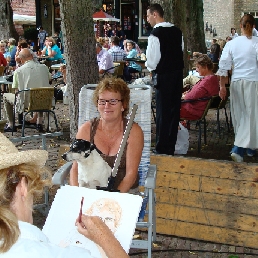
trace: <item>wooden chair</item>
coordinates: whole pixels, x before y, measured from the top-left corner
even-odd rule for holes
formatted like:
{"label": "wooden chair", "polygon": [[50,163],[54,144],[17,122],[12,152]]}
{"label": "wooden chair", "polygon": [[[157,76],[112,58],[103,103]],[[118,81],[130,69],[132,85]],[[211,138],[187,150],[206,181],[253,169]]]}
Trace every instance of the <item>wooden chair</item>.
{"label": "wooden chair", "polygon": [[204,143],[207,144],[206,129],[206,118],[205,118],[207,114],[211,104],[214,98],[218,97],[217,96],[213,96],[213,97],[204,98],[191,100],[182,100],[181,104],[182,103],[190,102],[207,101],[207,103],[204,111],[202,115],[199,119],[195,119],[191,120],[186,118],[180,117],[180,121],[181,120],[195,121],[197,126],[199,127],[198,142],[198,153],[200,153],[201,147],[201,138],[202,130],[201,125],[203,122],[204,126]]}
{"label": "wooden chair", "polygon": [[49,114],[52,113],[55,120],[56,129],[59,130],[56,116],[54,111],[52,110],[54,97],[54,88],[52,87],[42,87],[40,88],[33,88],[20,91],[18,91],[15,95],[15,99],[13,112],[13,123],[15,126],[15,120],[16,106],[18,97],[18,95],[22,102],[25,98],[29,98],[29,106],[25,107],[23,115],[22,133],[22,137],[24,137],[25,121],[26,115],[32,112],[47,112],[48,116],[48,121],[47,132],[49,129]]}
{"label": "wooden chair", "polygon": [[5,66],[0,66],[0,76],[3,76],[4,74]]}
{"label": "wooden chair", "polygon": [[122,80],[124,76],[123,75],[125,63],[125,61],[118,61],[114,62],[114,65],[115,69],[113,75],[119,78],[122,78]]}
{"label": "wooden chair", "polygon": [[228,101],[230,95],[230,91],[229,87],[226,87],[227,94],[226,95],[225,99],[223,100],[218,96],[214,98],[209,109],[212,109],[217,111],[217,130],[219,134],[219,138],[220,136],[220,112],[218,112],[222,109],[224,109],[225,116],[226,118],[226,122],[228,130],[229,133],[230,131],[230,127],[227,113],[226,109],[226,105]]}

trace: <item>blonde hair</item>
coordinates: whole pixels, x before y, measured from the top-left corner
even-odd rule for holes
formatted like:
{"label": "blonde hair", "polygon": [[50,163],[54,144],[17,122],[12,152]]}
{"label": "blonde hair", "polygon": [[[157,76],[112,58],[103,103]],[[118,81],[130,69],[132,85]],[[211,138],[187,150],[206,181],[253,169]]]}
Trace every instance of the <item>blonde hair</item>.
{"label": "blonde hair", "polygon": [[48,37],[47,40],[53,43],[51,44],[53,45],[57,44],[56,43],[55,39],[52,37]]}
{"label": "blonde hair", "polygon": [[99,37],[98,39],[98,43],[102,45],[102,47],[105,43],[105,37]]}
{"label": "blonde hair", "polygon": [[21,164],[0,170],[0,221],[1,225],[0,230],[1,239],[0,252],[1,253],[7,252],[16,242],[20,234],[18,220],[16,216],[11,209],[11,205],[14,200],[15,191],[17,186],[23,177],[26,179],[28,191],[28,194],[34,197],[42,194],[44,186],[51,186],[51,174],[46,167],[40,167],[36,164],[32,165],[25,164]]}
{"label": "blonde hair", "polygon": [[122,113],[123,118],[124,116],[125,118],[128,113],[129,109],[130,94],[130,90],[125,81],[119,78],[112,77],[110,78],[105,78],[99,82],[93,94],[93,101],[96,106],[97,106],[97,102],[99,98],[99,94],[105,91],[115,92],[119,92],[121,94],[121,98],[124,110]]}

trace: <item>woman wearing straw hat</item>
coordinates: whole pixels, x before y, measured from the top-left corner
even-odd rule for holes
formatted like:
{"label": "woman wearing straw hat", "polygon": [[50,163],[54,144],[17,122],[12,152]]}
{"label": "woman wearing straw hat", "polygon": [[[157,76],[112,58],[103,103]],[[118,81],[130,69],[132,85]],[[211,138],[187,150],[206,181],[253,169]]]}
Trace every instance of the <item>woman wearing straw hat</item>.
{"label": "woman wearing straw hat", "polygon": [[[0,252],[0,257],[39,257],[87,257],[91,257],[90,251],[80,248],[71,246],[64,248],[51,244],[45,235],[36,227],[32,225],[33,221],[32,214],[33,197],[37,194],[42,193],[44,186],[50,185],[50,180],[51,176],[44,166],[48,156],[47,151],[41,150],[32,150],[19,152],[13,144],[0,132],[0,227],[0,233],[1,237]],[[87,216],[83,215],[81,224],[77,219],[76,224],[79,232],[102,247],[108,257],[128,257],[112,233],[100,218]],[[43,177],[48,179],[42,181]]]}

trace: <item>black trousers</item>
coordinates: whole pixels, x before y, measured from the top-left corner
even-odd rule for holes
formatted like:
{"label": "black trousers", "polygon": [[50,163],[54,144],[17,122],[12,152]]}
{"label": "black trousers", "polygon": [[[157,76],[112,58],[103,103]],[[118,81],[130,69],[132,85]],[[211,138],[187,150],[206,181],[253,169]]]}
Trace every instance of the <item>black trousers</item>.
{"label": "black trousers", "polygon": [[160,154],[174,155],[175,147],[176,142],[180,116],[180,111],[182,90],[183,78],[183,70],[175,70],[177,71],[172,71],[168,74],[158,74],[157,80],[156,95],[156,152]]}

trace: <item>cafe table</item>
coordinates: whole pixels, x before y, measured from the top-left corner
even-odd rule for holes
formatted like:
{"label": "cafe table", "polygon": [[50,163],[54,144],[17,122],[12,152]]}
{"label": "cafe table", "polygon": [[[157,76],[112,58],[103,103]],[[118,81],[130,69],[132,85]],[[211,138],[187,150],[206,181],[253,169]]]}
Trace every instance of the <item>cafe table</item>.
{"label": "cafe table", "polygon": [[61,66],[62,65],[64,64],[58,63],[60,64],[55,64],[51,65],[51,69],[54,70],[59,70]]}
{"label": "cafe table", "polygon": [[[6,80],[6,76],[0,76],[0,84],[10,85],[13,83],[11,82]],[[2,101],[1,97],[2,99],[2,94],[0,94],[0,105]],[[0,109],[0,121],[1,119],[1,107]]]}

